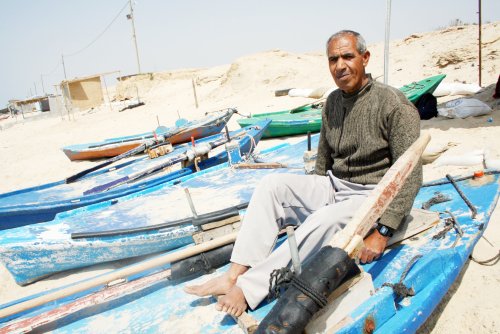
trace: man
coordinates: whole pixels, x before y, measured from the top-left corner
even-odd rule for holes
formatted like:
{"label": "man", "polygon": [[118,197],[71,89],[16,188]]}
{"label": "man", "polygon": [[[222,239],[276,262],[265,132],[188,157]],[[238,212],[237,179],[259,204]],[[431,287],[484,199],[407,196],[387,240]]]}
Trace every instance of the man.
{"label": "man", "polygon": [[[199,296],[222,295],[217,304],[217,309],[238,316],[249,307],[254,308],[265,298],[268,292],[270,275],[273,270],[290,265],[291,256],[286,242],[274,250],[278,232],[286,225],[293,223],[299,225],[295,233],[299,250],[299,257],[303,261],[316,252],[330,240],[332,236],[349,222],[356,210],[390,167],[420,135],[420,119],[416,109],[399,90],[373,81],[365,72],[370,56],[363,38],[356,32],[345,30],[332,35],[327,42],[327,53],[330,71],[338,89],[330,94],[323,110],[322,121],[315,175],[294,175],[288,174],[270,175],[264,178],[254,192],[233,250],[230,269],[224,274],[201,285],[185,287],[185,292]],[[380,219],[377,228],[365,238],[365,246],[360,255],[361,262],[369,263],[381,255],[392,232],[397,229],[403,219],[409,212],[422,180],[422,170],[420,164],[410,176],[404,187]]]}

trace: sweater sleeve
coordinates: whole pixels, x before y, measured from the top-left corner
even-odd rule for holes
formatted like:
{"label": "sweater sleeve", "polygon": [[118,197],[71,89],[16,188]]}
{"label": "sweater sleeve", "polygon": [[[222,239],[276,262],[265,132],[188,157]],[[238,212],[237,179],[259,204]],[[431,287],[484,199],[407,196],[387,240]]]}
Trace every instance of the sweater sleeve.
{"label": "sweater sleeve", "polygon": [[319,141],[316,161],[315,168],[315,173],[319,175],[326,175],[327,171],[332,168],[333,161],[332,158],[332,151],[330,146],[326,138],[327,133],[328,129],[328,122],[327,115],[330,109],[328,107],[329,104],[327,100],[323,108],[322,115],[322,122]]}
{"label": "sweater sleeve", "polygon": [[[389,118],[389,141],[391,157],[393,163],[417,140],[420,135],[420,118],[418,113],[413,106],[405,104],[395,107]],[[404,217],[410,213],[415,198],[422,184],[422,165],[420,161],[407,179],[401,190],[388,207],[380,219],[380,223],[391,228],[396,229],[399,227]]]}

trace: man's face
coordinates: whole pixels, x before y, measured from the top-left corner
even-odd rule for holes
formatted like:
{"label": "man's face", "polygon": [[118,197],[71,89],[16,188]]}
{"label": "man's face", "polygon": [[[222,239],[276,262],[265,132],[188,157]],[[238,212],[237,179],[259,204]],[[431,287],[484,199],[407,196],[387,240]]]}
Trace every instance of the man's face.
{"label": "man's face", "polygon": [[347,93],[353,93],[360,89],[368,80],[365,74],[365,69],[369,60],[370,54],[367,50],[363,55],[359,53],[356,47],[356,37],[349,35],[345,35],[330,41],[327,51],[330,72],[337,86],[343,91]]}

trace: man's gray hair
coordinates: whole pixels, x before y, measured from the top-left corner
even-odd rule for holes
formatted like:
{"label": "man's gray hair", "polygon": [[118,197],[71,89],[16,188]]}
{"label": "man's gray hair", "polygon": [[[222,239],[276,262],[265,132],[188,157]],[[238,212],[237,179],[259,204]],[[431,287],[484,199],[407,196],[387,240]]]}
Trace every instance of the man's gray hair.
{"label": "man's gray hair", "polygon": [[334,34],[327,40],[326,46],[327,50],[331,41],[346,35],[354,36],[356,38],[357,44],[356,42],[356,47],[358,51],[360,54],[364,54],[367,50],[366,42],[365,41],[363,37],[357,32],[350,30],[342,30]]}

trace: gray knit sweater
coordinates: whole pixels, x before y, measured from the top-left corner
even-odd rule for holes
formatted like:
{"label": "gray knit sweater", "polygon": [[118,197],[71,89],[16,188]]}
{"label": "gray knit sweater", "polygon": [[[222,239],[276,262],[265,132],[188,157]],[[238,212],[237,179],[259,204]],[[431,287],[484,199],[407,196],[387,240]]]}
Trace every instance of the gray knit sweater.
{"label": "gray knit sweater", "polygon": [[[324,107],[322,117],[322,124],[316,164],[316,174],[325,175],[327,170],[331,169],[334,175],[341,179],[360,184],[377,184],[390,167],[420,135],[420,119],[417,110],[399,90],[370,79],[369,83],[354,94],[348,95],[337,89],[329,95]],[[405,215],[410,212],[413,202],[422,182],[422,168],[420,163],[407,180],[405,185],[387,209],[380,219],[381,224],[397,229]]]}

